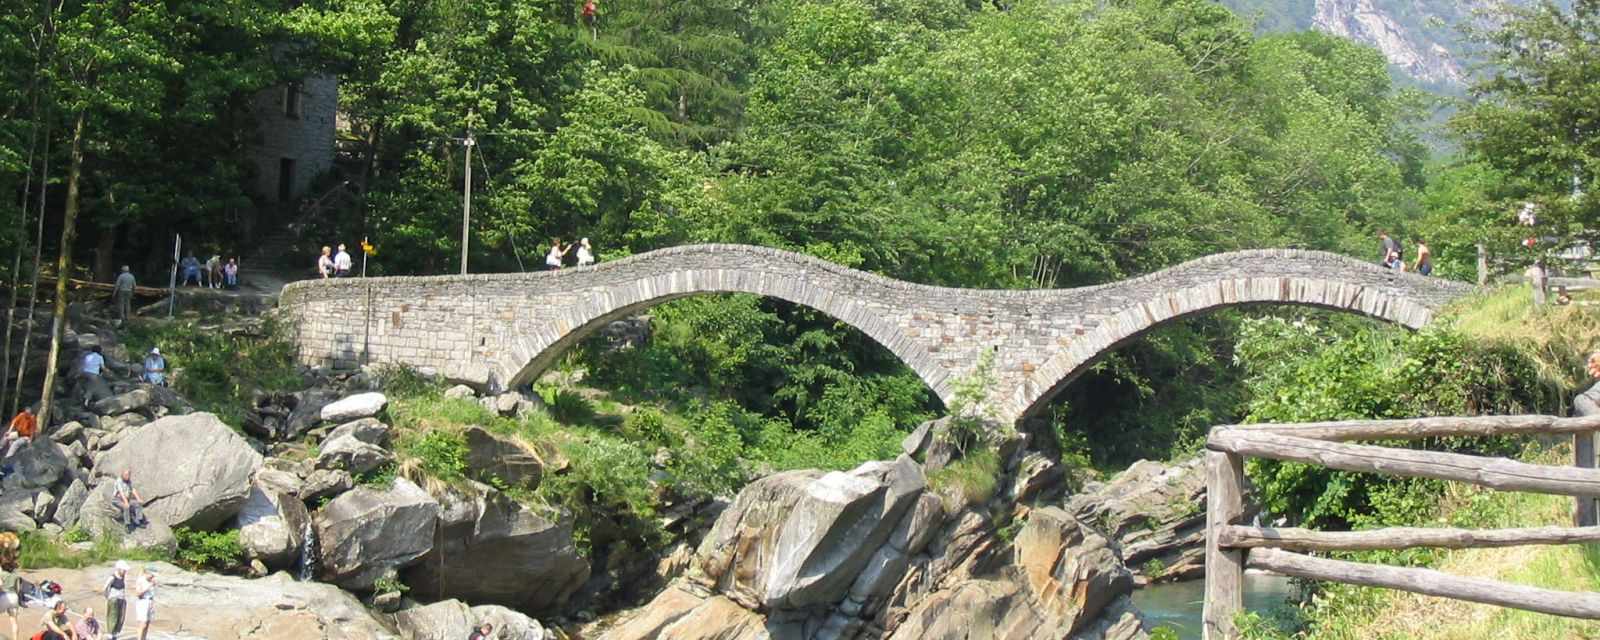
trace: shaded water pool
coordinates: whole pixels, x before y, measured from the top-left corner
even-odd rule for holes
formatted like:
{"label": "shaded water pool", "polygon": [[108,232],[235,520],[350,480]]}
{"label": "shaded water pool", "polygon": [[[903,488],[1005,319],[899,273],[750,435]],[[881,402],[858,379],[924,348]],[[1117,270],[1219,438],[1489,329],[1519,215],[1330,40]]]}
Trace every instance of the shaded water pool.
{"label": "shaded water pool", "polygon": [[[1164,626],[1177,631],[1180,640],[1200,640],[1202,636],[1201,627],[1204,587],[1204,580],[1191,580],[1180,582],[1157,584],[1133,592],[1133,602],[1145,617],[1146,627],[1152,630]],[[1248,571],[1245,576],[1244,603],[1247,610],[1265,613],[1274,609],[1291,606],[1287,601],[1297,593],[1289,577]]]}

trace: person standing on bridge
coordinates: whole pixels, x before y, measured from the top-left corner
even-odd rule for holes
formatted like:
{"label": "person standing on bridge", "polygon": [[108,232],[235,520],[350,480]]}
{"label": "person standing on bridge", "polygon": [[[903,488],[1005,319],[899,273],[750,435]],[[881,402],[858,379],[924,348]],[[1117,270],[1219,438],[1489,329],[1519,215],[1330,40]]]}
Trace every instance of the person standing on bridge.
{"label": "person standing on bridge", "polygon": [[1400,243],[1389,235],[1387,231],[1380,231],[1379,237],[1380,239],[1380,263],[1393,268],[1390,264],[1391,261],[1402,254]]}
{"label": "person standing on bridge", "polygon": [[353,264],[352,259],[344,244],[340,244],[337,252],[334,257],[334,269],[336,277],[343,278],[351,276]]}
{"label": "person standing on bridge", "polygon": [[552,246],[547,254],[545,262],[547,268],[551,270],[558,270],[562,267],[565,256],[573,250],[572,246],[563,247],[559,238],[552,238]]}
{"label": "person standing on bridge", "polygon": [[331,248],[328,246],[323,246],[319,257],[317,261],[317,269],[322,279],[327,279],[333,276],[334,270],[334,263],[331,254]]}
{"label": "person standing on bridge", "polygon": [[1432,268],[1431,259],[1431,252],[1426,244],[1424,239],[1416,239],[1417,255],[1413,270],[1419,274],[1425,276],[1431,275]]}
{"label": "person standing on bridge", "polygon": [[577,262],[578,266],[592,265],[595,261],[589,239],[586,237],[581,239],[577,249]]}

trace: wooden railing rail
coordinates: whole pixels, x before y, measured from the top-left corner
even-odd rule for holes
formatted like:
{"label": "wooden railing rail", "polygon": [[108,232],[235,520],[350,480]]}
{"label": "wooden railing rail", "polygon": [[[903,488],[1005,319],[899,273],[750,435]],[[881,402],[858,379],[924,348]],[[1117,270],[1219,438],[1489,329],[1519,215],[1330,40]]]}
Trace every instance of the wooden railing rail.
{"label": "wooden railing rail", "polygon": [[[1242,609],[1243,573],[1246,566],[1298,577],[1393,589],[1565,616],[1600,619],[1600,593],[1563,592],[1451,575],[1430,570],[1377,565],[1321,558],[1288,551],[1349,551],[1427,547],[1451,549],[1600,542],[1600,528],[1594,521],[1594,498],[1600,495],[1600,469],[1595,468],[1593,441],[1600,428],[1600,416],[1565,418],[1537,415],[1220,426],[1213,429],[1207,439],[1207,524],[1206,581],[1203,626],[1206,639],[1235,638],[1234,618]],[[1321,532],[1304,529],[1248,526],[1241,522],[1245,484],[1242,461],[1248,456],[1312,464],[1342,470],[1464,482],[1495,489],[1575,496],[1577,526],[1478,530],[1446,528],[1390,528],[1345,532]],[[1518,435],[1571,433],[1575,442],[1575,467],[1531,464],[1500,458],[1346,443],[1350,440],[1416,439],[1429,437]]]}

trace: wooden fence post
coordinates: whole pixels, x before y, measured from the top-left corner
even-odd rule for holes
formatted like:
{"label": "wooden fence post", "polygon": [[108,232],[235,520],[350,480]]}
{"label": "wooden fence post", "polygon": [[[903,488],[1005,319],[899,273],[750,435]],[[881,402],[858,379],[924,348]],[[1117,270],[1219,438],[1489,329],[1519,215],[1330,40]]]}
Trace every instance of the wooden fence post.
{"label": "wooden fence post", "polygon": [[[1574,441],[1574,465],[1581,468],[1595,468],[1597,460],[1595,442],[1595,432],[1578,432],[1573,435]],[[1575,500],[1574,525],[1581,527],[1597,525],[1597,517],[1596,498],[1592,496],[1577,496]]]}
{"label": "wooden fence post", "polygon": [[1477,285],[1481,287],[1487,283],[1488,277],[1487,252],[1483,244],[1480,243],[1476,245],[1477,253]]}
{"label": "wooden fence post", "polygon": [[1235,637],[1234,616],[1243,609],[1243,575],[1245,550],[1225,548],[1219,545],[1223,528],[1234,524],[1243,514],[1244,477],[1241,456],[1209,450],[1206,454],[1207,472],[1207,523],[1205,571],[1205,595],[1203,607],[1203,632],[1205,640],[1229,640]]}

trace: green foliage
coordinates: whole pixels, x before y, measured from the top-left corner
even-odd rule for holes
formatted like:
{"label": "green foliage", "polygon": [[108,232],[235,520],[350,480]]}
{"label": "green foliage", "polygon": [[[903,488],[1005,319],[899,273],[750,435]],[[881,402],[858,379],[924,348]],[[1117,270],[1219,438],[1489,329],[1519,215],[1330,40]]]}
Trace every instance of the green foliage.
{"label": "green foliage", "polygon": [[[1237,354],[1251,393],[1248,422],[1286,422],[1451,415],[1538,413],[1555,410],[1560,399],[1539,383],[1531,360],[1512,347],[1481,343],[1446,328],[1409,333],[1387,328],[1361,327],[1349,332],[1332,332],[1311,321],[1288,322],[1277,317],[1245,322]],[[1312,527],[1413,524],[1426,521],[1440,492],[1441,483],[1334,471],[1321,467],[1253,459],[1248,462],[1248,473],[1261,492],[1266,509]],[[1482,455],[1506,455],[1521,451],[1520,440],[1512,438],[1433,438],[1415,442],[1383,444]]]}
{"label": "green foliage", "polygon": [[991,447],[968,450],[965,456],[928,475],[928,487],[945,502],[946,512],[955,513],[963,508],[978,506],[988,501],[995,493],[1001,470],[998,455]]}
{"label": "green foliage", "polygon": [[402,582],[397,578],[388,574],[378,577],[373,584],[373,592],[376,594],[403,594],[409,591],[410,587]]}
{"label": "green foliage", "polygon": [[570,469],[565,473],[549,476],[540,484],[537,493],[549,503],[566,507],[576,515],[575,536],[594,544],[603,544],[613,539],[640,540],[653,545],[660,536],[654,516],[655,504],[650,478],[650,453],[639,446],[613,437],[592,434],[563,440],[559,444],[561,453],[570,460]]}
{"label": "green foliage", "polygon": [[140,549],[132,550],[123,550],[121,538],[113,535],[100,537],[86,550],[77,550],[67,546],[76,542],[88,542],[90,537],[82,535],[83,539],[74,541],[58,540],[38,531],[20,532],[19,566],[24,569],[66,568],[75,569],[116,560],[125,560],[134,562],[167,560],[171,558],[153,551]]}
{"label": "green foliage", "polygon": [[403,457],[414,460],[427,475],[443,480],[451,481],[465,478],[467,469],[466,461],[468,450],[465,436],[459,432],[441,428],[435,428],[421,433],[407,432],[397,442],[396,449]]}
{"label": "green foliage", "polygon": [[217,532],[197,531],[182,526],[173,530],[178,543],[177,552],[177,559],[188,568],[192,570],[205,569],[219,571],[226,571],[236,568],[244,562],[245,550],[239,538],[239,531],[235,529]]}
{"label": "green foliage", "polygon": [[124,329],[122,338],[132,358],[141,361],[151,348],[159,347],[167,363],[170,383],[199,409],[215,413],[228,424],[238,429],[256,391],[297,391],[304,382],[298,374],[295,359],[295,347],[278,324],[267,322],[256,332],[225,332],[190,322],[149,321],[132,323]]}
{"label": "green foliage", "polygon": [[376,377],[379,384],[389,398],[425,398],[439,396],[442,392],[442,384],[437,380],[423,375],[414,368],[398,365],[387,365],[378,368]]}

